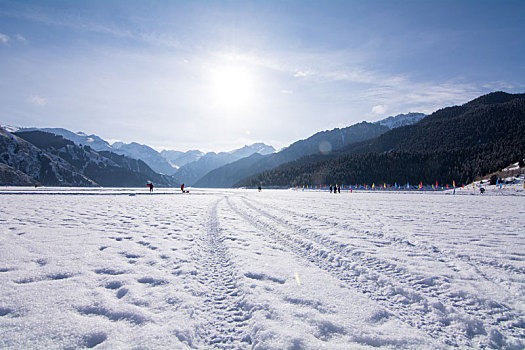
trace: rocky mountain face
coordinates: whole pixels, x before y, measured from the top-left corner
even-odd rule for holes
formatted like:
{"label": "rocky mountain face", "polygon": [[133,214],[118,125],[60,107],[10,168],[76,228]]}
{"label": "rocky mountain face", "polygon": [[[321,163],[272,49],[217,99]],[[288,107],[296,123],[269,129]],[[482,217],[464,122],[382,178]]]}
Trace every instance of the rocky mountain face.
{"label": "rocky mountain face", "polygon": [[53,186],[96,186],[96,183],[82,174],[73,166],[63,159],[55,155],[49,154],[30,143],[22,138],[8,132],[4,129],[0,127],[0,162],[4,164],[3,171],[5,175],[3,185],[15,185],[22,180],[27,183],[27,178],[21,175],[21,172],[31,179],[31,184],[41,184]]}
{"label": "rocky mountain face", "polygon": [[39,184],[39,182],[33,179],[24,173],[4,163],[0,163],[0,184],[8,184],[12,186],[35,186]]}
{"label": "rocky mountain face", "polygon": [[61,136],[66,139],[71,141],[80,146],[86,145],[91,147],[90,148],[96,151],[112,151],[112,147],[109,143],[98,136],[93,134],[92,135],[88,135],[82,132],[73,132],[66,129],[60,128],[18,128],[15,130],[10,131],[13,132],[19,132],[40,131],[49,133]]}
{"label": "rocky mountain face", "polygon": [[19,131],[15,133],[10,133],[0,127],[0,162],[4,164],[3,171],[6,175],[3,185],[17,185],[19,181],[28,180],[16,171],[23,173],[38,184],[53,186],[144,186],[147,181],[151,181],[160,186],[179,186],[178,181],[172,177],[157,174],[142,161],[129,158],[106,151],[97,152],[87,145],[81,147],[73,142],[55,134],[38,131]]}
{"label": "rocky mountain face", "polygon": [[49,133],[60,136],[75,143],[77,145],[82,147],[87,145],[96,152],[105,151],[112,152],[143,161],[152,169],[156,172],[162,174],[171,175],[178,169],[170,164],[161,154],[152,148],[146,145],[142,145],[134,142],[128,144],[120,142],[117,142],[112,145],[95,134],[88,135],[82,132],[74,132],[61,128],[20,128],[12,127],[11,131],[21,132],[40,131]]}

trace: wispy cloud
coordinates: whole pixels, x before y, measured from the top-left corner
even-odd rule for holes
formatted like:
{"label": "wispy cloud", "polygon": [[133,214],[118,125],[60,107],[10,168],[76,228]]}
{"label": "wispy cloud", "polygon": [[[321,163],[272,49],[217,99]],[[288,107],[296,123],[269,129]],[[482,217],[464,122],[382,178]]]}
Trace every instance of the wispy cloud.
{"label": "wispy cloud", "polygon": [[280,93],[285,94],[293,94],[293,91],[291,90],[284,89],[280,91],[282,92]]}
{"label": "wispy cloud", "polygon": [[48,100],[47,99],[37,95],[33,95],[28,98],[28,101],[33,104],[39,106],[45,106],[48,104]]}
{"label": "wispy cloud", "polygon": [[338,101],[356,102],[363,103],[370,102],[370,116],[386,113],[386,105],[390,113],[404,113],[410,111],[420,111],[426,113],[430,113],[445,106],[462,103],[489,91],[511,87],[510,83],[500,82],[485,84],[466,83],[459,78],[445,81],[423,80],[416,80],[408,74],[394,74],[367,68],[366,61],[368,56],[366,52],[329,51],[319,52],[294,52],[271,53],[259,52],[254,54],[236,55],[235,59],[245,63],[281,72],[295,78],[299,78],[310,84],[337,82],[347,84],[346,90],[340,88],[333,91],[341,96]]}
{"label": "wispy cloud", "polygon": [[431,113],[438,109],[452,105],[464,103],[473,98],[483,94],[486,90],[474,84],[470,84],[452,81],[442,82],[436,82],[428,81],[418,82],[407,79],[402,79],[395,83],[386,85],[378,84],[370,87],[356,96],[356,98],[371,101],[377,101],[384,105],[391,106],[390,111],[395,114],[409,112],[409,111],[416,112]]}
{"label": "wispy cloud", "polygon": [[0,34],[0,42],[4,43],[2,44],[7,44],[9,42],[10,38],[8,35],[1,33]]}
{"label": "wispy cloud", "polygon": [[[128,29],[122,26],[109,23],[103,23],[97,22],[89,18],[83,17],[77,13],[60,12],[60,16],[55,16],[44,12],[38,7],[28,7],[23,10],[16,10],[4,11],[0,10],[0,14],[14,18],[24,19],[43,24],[70,28],[75,30],[109,35],[119,39],[130,39],[147,43],[152,45],[156,45],[174,48],[180,48],[183,46],[175,35],[171,33],[166,33],[135,31],[132,29]],[[26,40],[21,34],[19,40],[24,41]]]}
{"label": "wispy cloud", "polygon": [[379,115],[381,115],[385,113],[386,109],[387,108],[383,105],[377,105],[373,107],[372,108],[372,113]]}
{"label": "wispy cloud", "polygon": [[23,43],[27,43],[27,39],[24,36],[20,34],[16,34],[15,37],[18,40]]}
{"label": "wispy cloud", "polygon": [[299,71],[297,72],[293,75],[293,76],[297,78],[307,77],[309,74],[307,72]]}

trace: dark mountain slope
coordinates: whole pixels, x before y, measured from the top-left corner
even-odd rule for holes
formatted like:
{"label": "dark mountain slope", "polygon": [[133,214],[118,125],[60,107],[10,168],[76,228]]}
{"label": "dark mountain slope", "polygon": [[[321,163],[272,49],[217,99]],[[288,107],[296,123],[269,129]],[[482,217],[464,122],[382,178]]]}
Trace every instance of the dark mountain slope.
{"label": "dark mountain slope", "polygon": [[82,174],[70,164],[61,158],[48,153],[38,148],[32,144],[21,138],[8,132],[4,129],[0,127],[0,162],[10,167],[3,167],[5,175],[3,185],[18,185],[19,180],[25,179],[19,172],[24,173],[38,184],[53,186],[96,186],[96,183]]}
{"label": "dark mountain slope", "polygon": [[243,174],[247,169],[256,168],[258,163],[262,161],[265,157],[255,152],[255,154],[211,171],[195,184],[196,187],[212,187],[207,185],[212,183],[214,188],[227,188],[232,186],[232,179],[238,178],[239,174]]}
{"label": "dark mountain slope", "polygon": [[96,152],[89,146],[80,147],[73,142],[55,134],[39,131],[25,131],[15,133],[19,136],[53,157],[57,160],[59,159],[68,163],[81,174],[102,186],[115,187],[125,186],[128,187],[137,187],[144,186],[147,181],[151,181],[160,186],[178,186],[177,181],[171,177],[158,175],[142,161],[111,153],[106,151]]}
{"label": "dark mountain slope", "polygon": [[[152,181],[156,186],[175,187],[180,186],[180,182],[175,177],[166,175],[158,174],[151,169],[146,163],[141,160],[131,158],[106,151],[100,152],[100,154],[116,163],[122,170],[114,169],[111,173],[112,182],[121,182],[126,179],[125,183],[132,183],[137,184],[138,187],[145,185],[146,181]],[[118,186],[133,186],[124,184]]]}
{"label": "dark mountain slope", "polygon": [[266,172],[237,184],[242,185],[255,186],[261,183],[265,185],[285,185],[328,183],[359,183],[430,182],[470,182],[477,176],[481,176],[515,162],[525,154],[525,94],[509,94],[498,92],[483,96],[464,105],[441,109],[416,124],[392,130],[374,139],[349,146],[330,156],[314,156],[301,159],[295,162],[286,164],[275,170]]}
{"label": "dark mountain slope", "polygon": [[37,185],[40,183],[33,179],[24,173],[9,166],[9,165],[0,162],[0,185],[8,184],[12,186],[32,186]]}

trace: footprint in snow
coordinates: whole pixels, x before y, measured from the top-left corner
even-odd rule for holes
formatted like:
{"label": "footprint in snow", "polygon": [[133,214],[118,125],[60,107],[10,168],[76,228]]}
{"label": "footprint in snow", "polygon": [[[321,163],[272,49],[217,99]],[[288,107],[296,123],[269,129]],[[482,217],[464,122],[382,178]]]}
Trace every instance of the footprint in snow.
{"label": "footprint in snow", "polygon": [[118,289],[123,286],[123,282],[119,281],[109,281],[105,286],[105,288],[113,290]]}
{"label": "footprint in snow", "polygon": [[118,290],[116,294],[116,297],[119,299],[123,298],[128,292],[129,290],[126,288],[122,288]]}
{"label": "footprint in snow", "polygon": [[168,284],[168,282],[164,280],[160,279],[156,279],[152,277],[142,277],[144,278],[140,278],[137,280],[139,283],[148,284],[154,286],[158,286]]}
{"label": "footprint in snow", "polygon": [[93,348],[98,345],[105,341],[107,337],[106,333],[102,332],[94,332],[96,333],[91,333],[84,336],[80,345],[80,346],[88,348]]}
{"label": "footprint in snow", "polygon": [[100,268],[102,269],[97,269],[93,271],[97,274],[114,275],[118,275],[123,274],[126,272],[124,271],[116,270],[109,268]]}
{"label": "footprint in snow", "polygon": [[5,316],[13,312],[13,310],[9,308],[4,307],[0,307],[0,317],[3,316]]}

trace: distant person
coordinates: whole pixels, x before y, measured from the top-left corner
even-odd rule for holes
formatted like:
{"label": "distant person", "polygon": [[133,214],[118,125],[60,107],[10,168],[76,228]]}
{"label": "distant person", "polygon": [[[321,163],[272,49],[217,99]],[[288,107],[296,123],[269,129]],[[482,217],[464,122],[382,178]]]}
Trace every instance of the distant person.
{"label": "distant person", "polygon": [[341,187],[339,184],[338,189],[338,193],[342,192],[341,191]]}
{"label": "distant person", "polygon": [[185,184],[183,183],[181,186],[181,192],[184,193],[184,188]]}
{"label": "distant person", "polygon": [[148,183],[147,186],[148,188],[149,186],[150,192],[153,192],[153,187],[154,187],[152,183]]}
{"label": "distant person", "polygon": [[329,188],[330,192],[331,194],[333,189],[332,186],[331,184]]}
{"label": "distant person", "polygon": [[485,192],[485,188],[481,187],[480,189],[480,193],[483,194]]}
{"label": "distant person", "polygon": [[258,188],[258,192],[261,192],[262,190],[261,186],[259,184]]}

